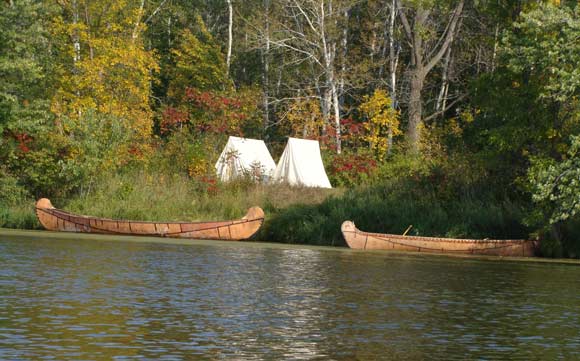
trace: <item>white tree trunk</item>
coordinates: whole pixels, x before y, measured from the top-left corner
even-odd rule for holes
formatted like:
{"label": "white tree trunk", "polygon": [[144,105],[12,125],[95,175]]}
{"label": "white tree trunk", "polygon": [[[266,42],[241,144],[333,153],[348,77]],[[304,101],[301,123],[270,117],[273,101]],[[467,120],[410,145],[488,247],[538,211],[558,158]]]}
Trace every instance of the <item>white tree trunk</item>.
{"label": "white tree trunk", "polygon": [[436,104],[436,112],[440,112],[443,109],[445,109],[446,99],[446,95],[448,87],[448,78],[449,66],[451,58],[451,47],[449,47],[446,54],[443,62],[442,77],[441,85],[439,93]]}
{"label": "white tree trunk", "polygon": [[266,16],[265,17],[265,42],[264,46],[261,51],[262,69],[262,79],[263,101],[262,100],[263,108],[263,128],[266,130],[270,123],[269,116],[269,70],[269,63],[270,45],[270,16],[269,12],[270,0],[264,0],[263,3]]}
{"label": "white tree trunk", "polygon": [[338,97],[338,93],[333,80],[331,83],[331,90],[333,98],[333,105],[334,113],[335,127],[337,154],[341,154],[341,128],[340,119],[341,121],[340,112],[340,106]]}
{"label": "white tree trunk", "polygon": [[[394,33],[396,17],[397,17],[397,11],[396,0],[392,0],[389,21],[389,62],[390,84],[390,95],[393,108],[397,108],[397,70],[399,55],[399,51],[396,47]],[[389,126],[387,138],[387,154],[390,154],[392,150],[393,138],[393,130]]]}
{"label": "white tree trunk", "polygon": [[499,35],[499,24],[496,24],[495,30],[494,41],[494,45],[492,59],[491,71],[494,72],[495,70],[495,63],[497,55],[497,51],[499,43],[499,39],[498,41]]}
{"label": "white tree trunk", "polygon": [[80,38],[78,32],[78,30],[76,30],[76,25],[78,24],[79,18],[78,5],[76,0],[73,0],[72,4],[73,8],[73,24],[75,25],[75,29],[72,37],[73,39],[73,49],[74,47],[73,61],[76,67],[76,63],[81,60],[80,47]]}
{"label": "white tree trunk", "polygon": [[229,75],[230,66],[231,62],[232,47],[233,37],[233,9],[232,0],[226,0],[228,7],[228,37],[227,56],[226,60],[227,68],[227,74]]}
{"label": "white tree trunk", "polygon": [[138,36],[139,34],[139,28],[141,21],[145,4],[145,0],[141,0],[141,2],[140,7],[138,12],[137,17],[133,31],[132,36],[133,43]]}

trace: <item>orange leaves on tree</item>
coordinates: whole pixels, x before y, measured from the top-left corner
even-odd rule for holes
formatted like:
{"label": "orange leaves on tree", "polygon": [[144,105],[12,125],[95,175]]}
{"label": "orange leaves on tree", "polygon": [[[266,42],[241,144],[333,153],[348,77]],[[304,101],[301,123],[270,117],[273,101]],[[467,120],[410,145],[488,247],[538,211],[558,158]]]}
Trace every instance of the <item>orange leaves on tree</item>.
{"label": "orange leaves on tree", "polygon": [[14,139],[17,141],[18,145],[18,149],[23,153],[27,153],[30,151],[29,144],[30,143],[31,143],[33,139],[26,133],[18,133],[13,135]]}
{"label": "orange leaves on tree", "polygon": [[244,128],[248,126],[256,119],[258,99],[257,93],[250,90],[246,91],[234,92],[203,91],[194,88],[187,88],[184,99],[190,111],[190,117],[189,122],[195,131],[203,133],[225,133],[243,136]]}
{"label": "orange leaves on tree", "polygon": [[172,107],[167,107],[162,113],[162,120],[160,126],[160,130],[161,134],[166,134],[177,129],[182,129],[184,125],[188,123],[189,119],[187,111],[182,111],[176,108]]}

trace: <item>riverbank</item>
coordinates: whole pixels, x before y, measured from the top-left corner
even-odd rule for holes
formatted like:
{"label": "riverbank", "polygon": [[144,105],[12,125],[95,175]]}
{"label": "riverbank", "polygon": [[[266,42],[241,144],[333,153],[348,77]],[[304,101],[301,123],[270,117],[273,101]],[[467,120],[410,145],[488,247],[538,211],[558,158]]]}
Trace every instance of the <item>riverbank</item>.
{"label": "riverbank", "polygon": [[[353,220],[361,230],[384,233],[402,233],[412,224],[410,235],[458,238],[524,239],[534,237],[534,229],[525,222],[529,205],[491,191],[484,185],[457,186],[448,184],[443,190],[440,183],[401,177],[347,189],[328,189],[297,188],[284,185],[258,185],[244,181],[225,184],[199,184],[186,177],[161,175],[146,173],[133,173],[109,177],[90,190],[73,196],[69,199],[51,198],[56,207],[75,213],[116,219],[184,221],[231,219],[241,217],[249,207],[257,205],[265,209],[266,219],[263,226],[253,239],[258,241],[325,246],[346,246],[339,227],[344,220]],[[0,207],[0,228],[41,229],[34,213],[34,200],[28,199],[11,206]],[[566,237],[561,243],[546,238],[542,239],[542,255],[546,257],[563,257],[578,258],[578,248],[574,227],[570,226]]]}

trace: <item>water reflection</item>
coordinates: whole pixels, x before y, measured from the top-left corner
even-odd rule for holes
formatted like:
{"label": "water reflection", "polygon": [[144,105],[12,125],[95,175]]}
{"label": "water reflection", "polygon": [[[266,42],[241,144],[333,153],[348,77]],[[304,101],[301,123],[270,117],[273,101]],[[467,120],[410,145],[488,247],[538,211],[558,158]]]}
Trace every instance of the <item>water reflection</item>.
{"label": "water reflection", "polygon": [[78,241],[16,241],[0,238],[0,359],[110,359],[114,356],[123,359],[242,359],[246,360],[311,359],[361,360],[384,359],[535,359],[580,358],[580,268],[560,265],[497,262],[429,257],[416,257],[306,249],[280,249],[233,244],[229,246],[190,246]]}

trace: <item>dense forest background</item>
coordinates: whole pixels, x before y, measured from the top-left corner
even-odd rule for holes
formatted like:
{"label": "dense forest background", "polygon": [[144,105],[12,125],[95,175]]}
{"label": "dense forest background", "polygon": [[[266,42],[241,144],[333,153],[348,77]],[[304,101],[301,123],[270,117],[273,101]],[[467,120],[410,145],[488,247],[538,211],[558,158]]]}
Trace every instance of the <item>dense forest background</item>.
{"label": "dense forest background", "polygon": [[[226,217],[256,200],[272,215],[261,236],[269,240],[331,244],[339,243],[338,224],[348,216],[370,230],[400,232],[413,222],[416,234],[482,237],[536,237],[542,239],[544,255],[577,257],[580,253],[578,210],[580,206],[580,8],[578,1],[500,0],[111,0],[2,0],[0,8],[0,226],[34,227],[26,221],[35,197],[49,196],[58,204],[97,215],[128,217],[191,217],[208,214],[212,204]],[[213,166],[229,135],[264,139],[277,160],[288,136],[320,140],[329,177],[339,191],[291,190],[239,182],[231,186],[218,183]],[[144,205],[166,211],[143,210]]]}

